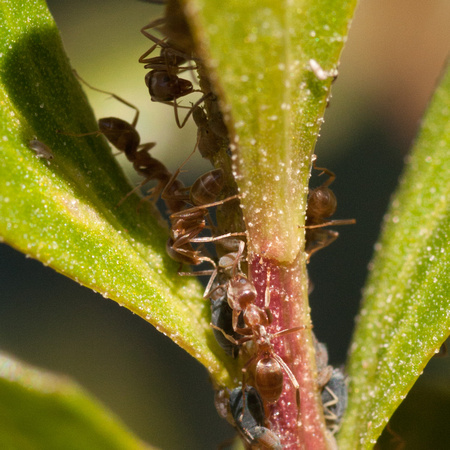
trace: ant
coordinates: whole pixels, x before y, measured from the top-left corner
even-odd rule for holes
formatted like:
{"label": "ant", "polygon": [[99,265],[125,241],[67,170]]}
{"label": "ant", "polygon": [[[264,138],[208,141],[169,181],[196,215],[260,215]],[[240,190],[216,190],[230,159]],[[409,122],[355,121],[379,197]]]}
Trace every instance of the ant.
{"label": "ant", "polygon": [[[243,338],[236,340],[219,329],[234,344],[240,346],[246,342],[253,341],[255,346],[255,355],[247,361],[242,370],[244,377],[250,365],[255,364],[255,385],[264,401],[270,404],[276,403],[282,394],[284,377],[283,371],[287,374],[296,392],[296,401],[299,409],[300,403],[300,389],[299,384],[291,370],[282,359],[275,352],[271,340],[288,334],[298,332],[306,326],[300,326],[282,330],[272,334],[268,333],[266,327],[272,323],[272,316],[269,309],[270,297],[269,286],[270,272],[268,272],[264,310],[254,304],[257,296],[256,289],[252,282],[242,273],[235,274],[228,284],[228,302],[233,311],[232,318],[232,325],[234,331],[244,336]],[[238,321],[242,312],[244,327],[239,326]]]}
{"label": "ant", "polygon": [[[95,87],[91,85],[82,78],[74,71],[76,77],[91,89],[111,96],[120,102],[128,106],[136,111],[133,121],[129,123],[119,118],[113,117],[100,118],[98,121],[99,130],[92,132],[81,134],[75,136],[102,135],[116,148],[124,153],[126,157],[133,165],[133,167],[139,175],[145,177],[144,181],[131,191],[119,202],[118,207],[133,193],[151,180],[157,180],[159,184],[153,189],[152,197],[157,198],[171,178],[172,174],[168,170],[161,162],[151,156],[149,152],[157,143],[150,143],[140,144],[140,136],[136,129],[140,113],[138,108],[115,94]],[[166,201],[169,210],[178,210],[184,203],[180,204],[176,199],[170,198]],[[180,181],[175,180],[171,187],[173,191],[185,188]]]}
{"label": "ant", "polygon": [[[194,89],[193,84],[188,80],[179,77],[178,74],[185,71],[197,69],[197,66],[181,66],[193,58],[185,53],[177,49],[166,39],[159,39],[146,30],[148,30],[164,23],[165,18],[155,20],[141,29],[141,33],[155,44],[139,58],[139,62],[145,64],[144,69],[152,69],[146,75],[145,82],[149,90],[150,96],[152,101],[173,105],[177,127],[182,128],[186,123],[195,108],[211,95],[210,93],[203,95],[189,110],[189,111],[181,123],[179,119],[177,99],[194,92],[201,92],[203,91]],[[154,57],[148,57],[158,46],[161,47],[160,56]]]}
{"label": "ant", "polygon": [[246,443],[252,446],[259,446],[256,448],[263,448],[271,450],[281,450],[282,446],[279,437],[272,431],[265,427],[265,418],[263,401],[257,390],[251,386],[246,386],[244,389],[238,388],[233,389],[230,394],[229,403],[230,411],[236,427]]}
{"label": "ant", "polygon": [[[239,198],[238,194],[219,201],[215,201],[222,190],[224,185],[224,174],[222,169],[215,169],[199,177],[190,188],[178,189],[173,189],[173,185],[176,181],[181,169],[194,152],[188,158],[178,170],[174,173],[164,189],[161,196],[165,201],[176,201],[185,205],[190,204],[194,206],[174,212],[170,215],[171,227],[171,235],[167,247],[169,255],[175,260],[193,265],[197,265],[206,260],[216,267],[215,263],[210,257],[200,256],[200,252],[193,250],[191,243],[205,243],[218,241],[233,236],[243,236],[245,232],[229,233],[220,236],[206,237],[197,237],[203,230],[208,228],[206,221],[212,222],[209,216],[208,208],[221,205],[225,203]],[[196,274],[210,275],[212,271],[204,271]]]}
{"label": "ant", "polygon": [[336,177],[334,173],[325,168],[317,167],[314,159],[313,168],[322,172],[318,175],[326,174],[329,178],[320,186],[310,191],[308,197],[305,227],[306,228],[305,237],[306,241],[305,250],[308,256],[308,261],[314,253],[329,245],[336,240],[339,234],[335,231],[331,230],[320,229],[330,225],[346,225],[355,223],[355,219],[324,221],[335,213],[337,205],[337,201],[334,194],[328,186],[333,183]]}

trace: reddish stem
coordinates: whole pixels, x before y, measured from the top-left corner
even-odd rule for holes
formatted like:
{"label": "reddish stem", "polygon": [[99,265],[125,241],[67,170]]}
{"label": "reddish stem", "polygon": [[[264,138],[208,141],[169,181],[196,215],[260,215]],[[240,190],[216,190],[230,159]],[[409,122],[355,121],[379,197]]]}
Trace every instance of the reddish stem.
{"label": "reddish stem", "polygon": [[249,271],[258,293],[257,305],[263,308],[266,289],[268,271],[270,271],[270,310],[273,315],[273,322],[268,329],[270,333],[305,325],[305,329],[274,338],[272,341],[275,353],[282,358],[294,375],[300,386],[300,411],[298,411],[296,400],[296,392],[292,383],[284,372],[284,387],[280,400],[267,408],[269,420],[272,428],[279,436],[284,449],[307,449],[316,450],[327,449],[326,432],[322,405],[316,382],[317,378],[316,365],[312,337],[311,323],[307,298],[307,277],[305,265],[296,261],[289,265],[281,264],[274,260],[268,259],[256,254],[249,256]]}

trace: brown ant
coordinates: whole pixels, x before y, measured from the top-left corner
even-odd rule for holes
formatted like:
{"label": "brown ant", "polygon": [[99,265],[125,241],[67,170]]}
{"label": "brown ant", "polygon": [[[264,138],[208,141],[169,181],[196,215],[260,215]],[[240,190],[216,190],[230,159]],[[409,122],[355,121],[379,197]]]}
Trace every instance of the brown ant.
{"label": "brown ant", "polygon": [[321,229],[330,225],[346,225],[355,223],[355,219],[324,221],[335,213],[337,205],[337,201],[334,194],[328,186],[333,183],[336,177],[334,173],[325,168],[317,167],[314,160],[313,165],[314,169],[321,171],[320,175],[325,174],[329,177],[323,184],[309,192],[306,212],[306,216],[305,229],[306,227],[305,237],[306,241],[305,250],[308,256],[308,261],[314,253],[329,245],[336,240],[339,234],[335,231]]}
{"label": "brown ant", "polygon": [[[174,187],[182,168],[190,158],[197,148],[198,141],[192,153],[173,175],[166,185],[160,197],[167,202],[177,202],[180,207],[170,215],[171,227],[170,239],[167,244],[167,250],[170,256],[175,260],[193,265],[197,265],[206,260],[216,267],[215,263],[210,257],[201,256],[200,251],[192,249],[192,243],[204,243],[215,242],[233,236],[244,236],[245,232],[229,233],[219,236],[205,237],[197,237],[203,230],[209,228],[214,229],[209,213],[208,208],[221,205],[225,203],[239,198],[238,194],[222,200],[215,201],[222,190],[225,182],[223,169],[215,169],[199,177],[190,188],[180,188]],[[213,271],[204,271],[195,274],[209,275]],[[191,204],[192,207],[183,208]]]}
{"label": "brown ant", "polygon": [[[203,92],[200,90],[196,90],[190,81],[179,77],[178,74],[185,71],[197,69],[197,66],[181,66],[193,58],[174,47],[172,44],[165,39],[159,39],[148,31],[148,30],[164,23],[165,18],[155,20],[141,29],[141,33],[155,44],[139,58],[139,62],[145,64],[144,69],[152,69],[146,75],[145,82],[149,90],[150,96],[152,101],[173,105],[177,127],[182,128],[185,124],[195,108],[203,102],[210,94],[204,94],[191,108],[181,123],[179,119],[177,99],[194,92]],[[160,56],[152,57],[148,57],[158,46],[161,47]]]}
{"label": "brown ant", "polygon": [[[254,378],[256,387],[263,400],[270,404],[277,402],[282,393],[284,380],[283,370],[286,373],[296,392],[296,400],[298,408],[300,407],[300,386],[293,373],[281,357],[277,355],[273,348],[272,339],[300,331],[306,326],[300,326],[282,330],[272,334],[267,332],[267,327],[272,321],[272,316],[269,309],[270,299],[269,283],[270,275],[269,271],[267,282],[264,310],[254,304],[257,296],[255,285],[242,273],[238,273],[228,282],[228,302],[233,311],[232,324],[234,331],[245,337],[237,340],[221,331],[235,345],[242,345],[246,342],[253,341],[255,346],[255,355],[247,361],[242,370],[244,377],[250,366],[255,365],[255,373]],[[242,313],[244,327],[239,327],[238,320]],[[245,377],[242,388],[245,389]]]}
{"label": "brown ant", "polygon": [[[92,132],[74,135],[76,136],[103,135],[116,148],[125,154],[126,158],[133,164],[133,167],[139,175],[145,177],[144,181],[131,191],[119,202],[118,206],[124,202],[131,194],[151,180],[155,180],[159,183],[152,191],[152,197],[157,198],[167,184],[171,179],[172,175],[164,165],[159,161],[151,156],[148,152],[157,144],[153,143],[140,144],[140,136],[136,129],[137,124],[139,117],[139,108],[113,93],[94,87],[83,79],[74,71],[76,77],[91,89],[111,96],[120,102],[128,106],[136,111],[133,121],[129,123],[119,118],[113,117],[100,118],[98,121],[99,130]],[[166,201],[169,211],[178,210],[185,204],[170,196]],[[171,186],[171,191],[178,190],[185,188],[179,180],[175,180]]]}
{"label": "brown ant", "polygon": [[[224,181],[223,173],[222,169],[215,169],[199,177],[189,190],[189,194],[177,190],[173,191],[172,185],[181,170],[179,169],[174,174],[166,186],[162,194],[162,198],[167,201],[173,201],[184,202],[185,205],[191,203],[192,207],[175,212],[170,215],[171,227],[171,237],[168,244],[168,250],[169,254],[173,259],[193,265],[197,265],[204,261],[211,262],[215,268],[216,265],[210,257],[200,256],[200,252],[193,250],[191,243],[202,243],[213,242],[227,238],[231,236],[241,236],[246,234],[242,232],[236,233],[228,233],[220,236],[206,237],[197,237],[203,230],[208,228],[207,221],[211,222],[209,215],[208,208],[221,205],[226,202],[238,199],[240,195],[235,195],[219,201],[214,201],[222,189]],[[208,271],[202,274],[209,274],[212,272]],[[169,190],[174,193],[169,195]]]}

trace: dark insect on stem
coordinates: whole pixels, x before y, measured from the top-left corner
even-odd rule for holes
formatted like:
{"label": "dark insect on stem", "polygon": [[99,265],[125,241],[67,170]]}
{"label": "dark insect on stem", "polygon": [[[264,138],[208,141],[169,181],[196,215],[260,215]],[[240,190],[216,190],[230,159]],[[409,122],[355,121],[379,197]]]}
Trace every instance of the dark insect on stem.
{"label": "dark insect on stem", "polygon": [[337,205],[337,201],[335,195],[328,186],[334,181],[336,177],[334,173],[325,168],[317,167],[314,160],[313,168],[322,172],[318,175],[326,174],[329,178],[320,186],[310,191],[307,205],[305,226],[306,230],[305,235],[306,242],[305,249],[309,260],[313,254],[329,245],[336,240],[339,234],[335,231],[331,230],[325,230],[322,228],[331,225],[345,225],[357,223],[354,219],[338,220],[325,221],[335,213]]}
{"label": "dark insect on stem", "polygon": [[231,391],[229,401],[230,410],[236,427],[246,443],[250,445],[272,450],[278,450],[282,449],[279,437],[272,431],[265,427],[265,417],[263,401],[257,390],[251,386],[247,386],[243,389],[237,388]]}
{"label": "dark insect on stem", "polygon": [[[210,94],[204,94],[191,108],[181,123],[179,119],[178,112],[179,105],[176,100],[194,92],[202,92],[201,90],[195,89],[190,81],[179,77],[178,74],[188,71],[197,69],[196,65],[189,65],[189,61],[192,61],[192,57],[174,46],[171,42],[166,39],[159,39],[148,31],[149,30],[165,23],[165,18],[155,20],[141,29],[142,34],[155,44],[139,58],[139,62],[144,64],[144,68],[151,70],[146,74],[145,81],[152,101],[163,103],[173,106],[176,122],[179,128],[183,127],[196,107],[202,103]],[[157,47],[161,48],[159,56],[153,57],[148,57]]]}
{"label": "dark insect on stem", "polygon": [[344,375],[340,369],[334,369],[332,373],[331,377],[322,390],[321,396],[324,409],[324,416],[327,423],[327,427],[333,435],[339,430],[342,417],[346,409],[348,396],[347,389],[347,382]]}
{"label": "dark insect on stem", "polygon": [[[242,236],[246,233],[229,233],[219,236],[212,236],[198,237],[203,230],[214,228],[208,209],[239,198],[238,194],[222,200],[215,201],[222,190],[224,181],[222,169],[213,170],[199,177],[190,188],[173,190],[173,185],[186,161],[172,176],[162,193],[162,198],[168,202],[176,201],[186,206],[191,203],[192,207],[184,208],[170,214],[171,228],[170,238],[167,247],[168,253],[174,260],[192,265],[197,265],[203,262],[210,262],[215,268],[216,264],[210,257],[201,255],[200,251],[193,249],[192,244],[215,242],[233,236]],[[196,274],[212,274],[211,270]]]}

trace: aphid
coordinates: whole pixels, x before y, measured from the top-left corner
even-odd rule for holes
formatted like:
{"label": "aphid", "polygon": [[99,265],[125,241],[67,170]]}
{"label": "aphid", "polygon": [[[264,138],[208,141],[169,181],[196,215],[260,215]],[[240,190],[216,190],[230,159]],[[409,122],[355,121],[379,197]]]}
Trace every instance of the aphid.
{"label": "aphid", "polygon": [[282,449],[279,437],[272,431],[265,427],[265,417],[263,401],[255,388],[247,385],[244,389],[240,388],[236,388],[231,391],[229,402],[230,410],[236,426],[240,434],[248,445],[259,446],[255,448],[263,448],[273,450],[278,450]]}
{"label": "aphid", "polygon": [[327,422],[327,427],[334,435],[339,429],[341,420],[346,408],[348,399],[347,384],[346,378],[340,369],[334,369],[330,379],[322,391],[321,396],[324,409],[324,416]]}
{"label": "aphid", "polygon": [[205,112],[203,108],[198,105],[193,111],[192,115],[195,122],[198,128],[197,134],[198,142],[198,147],[202,157],[210,159],[220,150],[221,146],[221,138],[211,130],[210,124]]}
{"label": "aphid", "polygon": [[50,160],[54,158],[54,156],[50,148],[44,143],[40,141],[35,137],[27,143],[30,149],[36,152],[36,157],[39,158],[43,158],[47,160]]}
{"label": "aphid", "polygon": [[333,372],[333,367],[330,365],[328,365],[328,354],[326,345],[318,341],[314,333],[312,333],[313,342],[315,351],[316,364],[317,368],[317,386],[321,389],[327,384],[332,376]]}
{"label": "aphid", "polygon": [[346,225],[355,223],[355,219],[325,221],[336,212],[337,202],[334,194],[328,186],[334,181],[336,177],[334,173],[325,168],[316,167],[314,160],[313,167],[321,172],[320,176],[324,173],[330,177],[320,186],[310,191],[308,198],[305,227],[306,229],[305,235],[306,241],[305,250],[308,255],[308,260],[316,252],[332,243],[338,236],[338,232],[331,230],[325,230],[322,228],[331,225]]}

